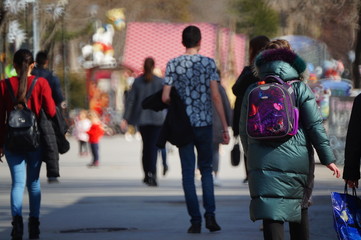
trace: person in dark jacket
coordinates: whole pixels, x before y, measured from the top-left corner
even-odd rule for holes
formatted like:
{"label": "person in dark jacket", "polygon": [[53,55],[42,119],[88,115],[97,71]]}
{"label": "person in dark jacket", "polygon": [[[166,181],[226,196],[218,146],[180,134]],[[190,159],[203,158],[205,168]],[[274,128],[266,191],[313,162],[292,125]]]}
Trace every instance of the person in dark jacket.
{"label": "person in dark jacket", "polygon": [[[250,217],[252,221],[263,220],[263,234],[265,240],[284,240],[284,223],[289,221],[291,240],[309,240],[308,213],[309,202],[314,174],[314,148],[318,155],[321,163],[329,168],[337,178],[340,177],[340,171],[335,164],[336,159],[330,146],[329,140],[323,125],[323,120],[315,100],[315,96],[303,80],[305,78],[306,64],[300,57],[289,48],[289,43],[284,40],[274,40],[267,45],[264,50],[255,58],[255,68],[257,76],[261,79],[269,74],[277,75],[286,82],[290,80],[296,97],[295,102],[299,110],[299,127],[296,135],[282,140],[259,140],[248,137],[246,129],[248,98],[244,97],[242,102],[240,122],[240,135],[244,151],[247,157],[249,188],[251,197],[250,210]],[[245,97],[257,85],[253,84],[246,90]]]}
{"label": "person in dark jacket", "polygon": [[64,101],[64,98],[61,87],[60,82],[57,76],[51,71],[47,68],[48,64],[48,56],[46,51],[39,51],[36,56],[36,64],[33,70],[32,71],[32,75],[45,78],[48,82],[52,91],[52,96],[56,105],[56,106],[61,107],[61,105]]}
{"label": "person in dark jacket", "polygon": [[[62,104],[64,100],[59,79],[47,68],[48,64],[48,56],[46,51],[39,51],[36,56],[36,64],[32,71],[32,75],[45,78],[47,80],[52,91],[52,96],[57,108],[62,109]],[[59,171],[59,156],[54,157],[46,154],[44,157],[44,162],[46,163],[48,183],[58,183]],[[55,162],[54,158],[58,158]],[[47,158],[50,157],[50,159]],[[56,152],[58,151],[53,151]]]}
{"label": "person in dark jacket", "polygon": [[360,145],[361,137],[361,94],[359,94],[354,100],[352,109],[346,137],[345,154],[344,168],[343,173],[343,178],[347,183],[350,188],[357,187],[358,189],[358,185],[360,177],[360,167],[361,149]]}
{"label": "person in dark jacket", "polygon": [[[252,84],[260,80],[254,73],[253,66],[254,60],[257,55],[270,41],[268,37],[261,35],[255,37],[250,40],[249,45],[249,65],[245,66],[235,83],[232,87],[232,92],[236,97],[233,114],[232,128],[234,137],[236,140],[239,136],[239,123],[241,110],[242,102],[246,89]],[[244,161],[246,172],[246,178],[244,179],[244,183],[248,182],[247,171],[247,158],[248,157],[244,156]],[[237,142],[239,141],[234,141]]]}
{"label": "person in dark jacket", "polygon": [[[220,145],[223,141],[222,130],[222,125],[220,120],[217,114],[213,114],[213,162],[212,162],[214,185],[217,186],[221,186],[221,181],[220,183],[218,172],[219,174],[219,170],[220,152],[219,154]],[[228,126],[231,126],[232,120],[232,111],[228,97],[226,91],[219,81],[218,87],[221,97],[224,110]],[[213,105],[212,104],[213,110],[213,112],[216,112],[215,106]]]}
{"label": "person in dark jacket", "polygon": [[155,65],[154,58],[149,57],[144,60],[144,74],[135,79],[131,89],[128,94],[123,119],[121,123],[121,127],[124,132],[129,124],[138,127],[143,140],[142,161],[144,176],[143,182],[149,186],[157,186],[157,167],[158,147],[155,145],[160,134],[161,127],[164,121],[165,115],[162,111],[156,112],[147,109],[143,109],[141,105],[144,99],[162,89],[162,79],[154,75],[153,72]]}

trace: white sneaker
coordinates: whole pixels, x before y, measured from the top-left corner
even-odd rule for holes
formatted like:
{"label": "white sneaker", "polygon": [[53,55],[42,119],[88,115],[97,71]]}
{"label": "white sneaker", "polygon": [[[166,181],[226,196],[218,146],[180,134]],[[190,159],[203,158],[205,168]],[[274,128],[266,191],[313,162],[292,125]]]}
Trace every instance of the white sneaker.
{"label": "white sneaker", "polygon": [[214,186],[221,187],[222,185],[220,180],[216,177],[214,177],[213,182],[214,182]]}

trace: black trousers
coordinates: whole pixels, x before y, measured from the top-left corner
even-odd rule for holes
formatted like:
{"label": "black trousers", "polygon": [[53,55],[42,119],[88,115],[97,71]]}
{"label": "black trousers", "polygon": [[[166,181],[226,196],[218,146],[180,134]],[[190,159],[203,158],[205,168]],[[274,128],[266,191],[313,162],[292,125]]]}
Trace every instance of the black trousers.
{"label": "black trousers", "polygon": [[142,156],[142,160],[143,170],[146,177],[149,172],[156,176],[156,169],[158,153],[158,148],[156,145],[160,132],[161,128],[160,126],[156,126],[148,125],[146,126],[139,126],[139,131],[142,137],[143,145]]}
{"label": "black trousers", "polygon": [[[308,240],[309,238],[309,234],[308,213],[308,209],[307,208],[303,209],[302,208],[301,217],[301,221],[300,223],[294,222],[289,222],[290,235],[290,239],[293,240]],[[263,230],[264,240],[284,240],[284,222],[280,221],[268,220],[263,220]]]}

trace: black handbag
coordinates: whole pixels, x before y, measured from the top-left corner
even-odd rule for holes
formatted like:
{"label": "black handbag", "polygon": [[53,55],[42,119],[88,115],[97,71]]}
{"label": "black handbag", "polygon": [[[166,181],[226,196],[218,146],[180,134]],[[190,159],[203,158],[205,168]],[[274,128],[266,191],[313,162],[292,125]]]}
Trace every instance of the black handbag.
{"label": "black handbag", "polygon": [[231,151],[231,165],[234,166],[238,166],[240,164],[240,160],[241,154],[239,142],[238,138],[235,138],[235,142],[233,147]]}

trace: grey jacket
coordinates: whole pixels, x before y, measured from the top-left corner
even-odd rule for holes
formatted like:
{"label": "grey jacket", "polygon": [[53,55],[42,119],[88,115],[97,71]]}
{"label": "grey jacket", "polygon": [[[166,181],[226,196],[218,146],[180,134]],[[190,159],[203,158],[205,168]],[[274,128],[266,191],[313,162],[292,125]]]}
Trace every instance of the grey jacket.
{"label": "grey jacket", "polygon": [[161,78],[154,76],[152,82],[146,82],[143,76],[136,78],[128,95],[126,101],[124,114],[123,119],[127,120],[128,124],[136,126],[143,126],[147,125],[160,126],[163,124],[165,118],[165,114],[163,111],[157,112],[147,109],[143,109],[141,105],[142,101],[147,97],[153,94],[162,89],[163,85],[162,84],[163,80]]}

